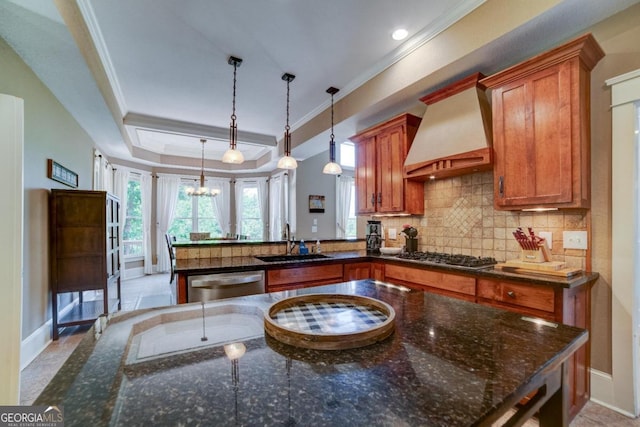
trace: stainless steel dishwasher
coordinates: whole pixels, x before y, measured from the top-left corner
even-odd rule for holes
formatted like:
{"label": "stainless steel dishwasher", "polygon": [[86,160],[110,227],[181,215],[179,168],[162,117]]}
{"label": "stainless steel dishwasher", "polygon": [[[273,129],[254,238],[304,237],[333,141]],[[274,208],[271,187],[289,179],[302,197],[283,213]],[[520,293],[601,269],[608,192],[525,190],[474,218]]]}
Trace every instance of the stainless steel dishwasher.
{"label": "stainless steel dishwasher", "polygon": [[196,302],[216,300],[226,298],[265,293],[265,288],[264,271],[250,271],[246,272],[220,273],[192,276],[188,276],[188,302]]}

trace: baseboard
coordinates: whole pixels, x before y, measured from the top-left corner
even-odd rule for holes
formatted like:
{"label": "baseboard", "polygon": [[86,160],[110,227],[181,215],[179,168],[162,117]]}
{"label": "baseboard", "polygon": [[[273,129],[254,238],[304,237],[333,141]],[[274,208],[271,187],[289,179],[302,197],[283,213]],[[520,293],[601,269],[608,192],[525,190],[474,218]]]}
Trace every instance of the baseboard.
{"label": "baseboard", "polygon": [[613,378],[610,374],[591,368],[590,370],[591,392],[591,401],[619,413],[630,418],[635,418],[635,415],[619,408],[614,405],[614,389]]}
{"label": "baseboard", "polygon": [[145,276],[144,269],[144,267],[136,267],[128,269],[124,270],[124,275],[123,280],[128,280],[137,278]]}
{"label": "baseboard", "polygon": [[[51,333],[52,327],[52,319],[47,321],[21,342],[20,359],[20,369],[21,371],[33,361],[52,341]],[[68,313],[77,302],[77,299],[76,299],[64,307],[59,313],[59,317],[61,317]]]}

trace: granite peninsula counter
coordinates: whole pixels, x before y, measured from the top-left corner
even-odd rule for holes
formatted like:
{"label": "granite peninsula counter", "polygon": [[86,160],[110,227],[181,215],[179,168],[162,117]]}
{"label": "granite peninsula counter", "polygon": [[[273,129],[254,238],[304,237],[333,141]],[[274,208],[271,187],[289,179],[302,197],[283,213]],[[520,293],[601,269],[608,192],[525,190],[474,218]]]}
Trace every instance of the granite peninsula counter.
{"label": "granite peninsula counter", "polygon": [[[587,330],[533,319],[511,312],[371,280],[359,280],[318,287],[210,302],[116,314],[109,320],[96,324],[36,401],[36,405],[64,405],[65,426],[201,425],[363,425],[426,425],[451,426],[490,425],[529,392],[539,390],[526,417],[541,408],[541,425],[566,425],[568,412],[563,407],[564,363],[588,338]],[[396,331],[384,341],[361,349],[337,351],[315,351],[288,346],[266,337],[260,327],[251,329],[247,324],[260,324],[263,310],[285,297],[309,293],[336,293],[369,296],[389,303],[396,311]],[[225,355],[224,344],[241,341],[247,351],[234,361]],[[202,310],[208,333],[202,330]],[[203,333],[210,338],[206,341],[199,340]]]}

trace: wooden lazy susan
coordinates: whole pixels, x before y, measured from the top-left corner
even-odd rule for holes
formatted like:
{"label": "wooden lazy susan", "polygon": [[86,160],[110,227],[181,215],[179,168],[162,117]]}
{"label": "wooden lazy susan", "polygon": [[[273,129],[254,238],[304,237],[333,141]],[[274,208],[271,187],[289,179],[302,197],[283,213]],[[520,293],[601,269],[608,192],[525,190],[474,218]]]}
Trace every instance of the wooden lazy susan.
{"label": "wooden lazy susan", "polygon": [[373,344],[383,340],[393,333],[395,326],[395,312],[391,306],[379,300],[362,296],[335,294],[310,294],[285,299],[273,304],[264,315],[264,327],[267,334],[277,340],[290,345],[317,350],[337,350],[357,348]]}

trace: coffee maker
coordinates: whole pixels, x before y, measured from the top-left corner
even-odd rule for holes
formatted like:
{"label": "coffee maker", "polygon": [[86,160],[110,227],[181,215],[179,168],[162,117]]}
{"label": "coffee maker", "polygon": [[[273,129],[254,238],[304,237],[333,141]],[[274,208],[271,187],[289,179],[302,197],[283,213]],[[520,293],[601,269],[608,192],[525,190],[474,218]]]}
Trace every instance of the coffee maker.
{"label": "coffee maker", "polygon": [[376,254],[380,253],[380,249],[382,241],[382,228],[381,221],[373,220],[367,221],[366,236],[366,247],[367,253]]}

